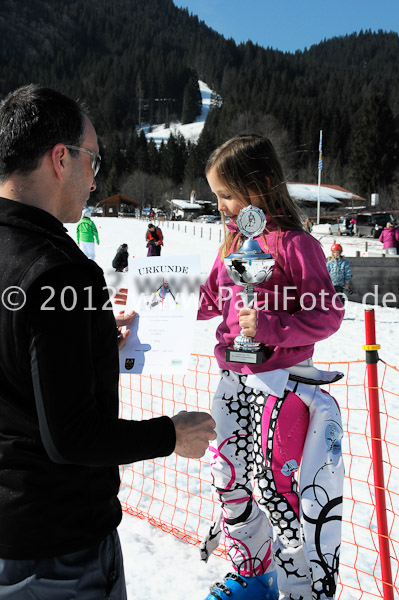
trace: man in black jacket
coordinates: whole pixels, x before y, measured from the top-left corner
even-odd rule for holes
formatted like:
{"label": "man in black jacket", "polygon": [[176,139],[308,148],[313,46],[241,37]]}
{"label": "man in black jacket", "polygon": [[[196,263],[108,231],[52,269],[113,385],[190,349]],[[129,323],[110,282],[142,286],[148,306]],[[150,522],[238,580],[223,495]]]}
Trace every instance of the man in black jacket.
{"label": "man in black jacket", "polygon": [[138,422],[118,419],[118,352],[117,329],[102,270],[84,255],[67,233],[62,223],[78,221],[91,191],[95,189],[95,177],[100,164],[96,133],[88,117],[77,103],[50,89],[29,85],[12,92],[0,105],[0,507],[0,597],[22,600],[35,597],[44,600],[93,600],[106,597],[116,600],[126,599],[122,557],[116,529],[121,519],[121,508],[117,497],[119,486],[119,464],[176,453],[188,457],[202,457],[210,439],[215,439],[214,422],[208,414],[182,412],[171,418],[163,417]]}

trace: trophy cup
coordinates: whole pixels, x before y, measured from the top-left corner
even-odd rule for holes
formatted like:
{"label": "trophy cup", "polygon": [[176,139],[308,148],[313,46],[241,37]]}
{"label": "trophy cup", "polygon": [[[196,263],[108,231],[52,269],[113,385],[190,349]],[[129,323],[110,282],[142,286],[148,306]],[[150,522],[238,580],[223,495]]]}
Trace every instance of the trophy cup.
{"label": "trophy cup", "polygon": [[[244,291],[240,293],[245,307],[250,307],[255,299],[254,286],[266,282],[271,276],[275,261],[270,254],[264,253],[258,243],[253,238],[259,235],[264,229],[266,225],[266,218],[262,210],[250,205],[240,211],[237,218],[237,226],[241,233],[247,238],[239,249],[226,257],[224,261],[228,274],[235,284],[244,287]],[[233,348],[226,349],[226,361],[243,363],[260,364],[265,360],[264,350],[261,343],[255,341],[241,332],[234,340]]]}

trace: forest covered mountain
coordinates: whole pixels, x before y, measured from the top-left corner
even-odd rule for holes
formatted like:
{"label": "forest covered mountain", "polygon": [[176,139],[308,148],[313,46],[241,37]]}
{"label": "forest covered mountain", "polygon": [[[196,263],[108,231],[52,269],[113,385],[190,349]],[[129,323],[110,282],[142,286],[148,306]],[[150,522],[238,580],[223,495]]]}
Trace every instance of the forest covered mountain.
{"label": "forest covered mountain", "polygon": [[[326,183],[347,186],[363,196],[377,191],[387,199],[398,193],[399,39],[398,33],[364,32],[327,40],[304,51],[292,54],[261,47],[250,42],[238,45],[215,32],[185,10],[177,8],[171,0],[62,0],[3,0],[0,7],[0,97],[20,85],[33,81],[52,86],[87,103],[103,145],[104,163],[100,180],[100,193],[116,191],[137,171],[153,178],[168,180],[168,185],[191,188],[203,174],[204,161],[213,148],[228,137],[245,130],[257,131],[270,136],[280,152],[289,180],[316,182],[319,131],[323,129],[324,179]],[[198,79],[205,81],[224,101],[210,112],[198,145],[188,144],[178,137],[158,150],[135,131],[142,121],[154,123],[193,119],[198,108]]]}

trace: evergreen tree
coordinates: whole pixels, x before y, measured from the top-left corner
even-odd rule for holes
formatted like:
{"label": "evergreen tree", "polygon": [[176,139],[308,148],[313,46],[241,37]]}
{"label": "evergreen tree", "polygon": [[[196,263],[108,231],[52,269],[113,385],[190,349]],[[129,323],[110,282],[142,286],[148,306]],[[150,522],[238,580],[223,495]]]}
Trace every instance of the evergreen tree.
{"label": "evergreen tree", "polygon": [[184,175],[184,181],[187,182],[190,187],[193,187],[195,181],[198,177],[203,176],[203,172],[201,172],[201,167],[198,166],[199,162],[197,152],[197,144],[188,144],[187,150],[188,154]]}
{"label": "evergreen tree", "polygon": [[126,169],[126,161],[121,148],[121,139],[117,132],[113,132],[110,137],[109,142],[106,147],[104,154],[105,161],[106,165],[111,165],[115,166],[115,169],[118,176]]}
{"label": "evergreen tree", "polygon": [[146,173],[150,173],[150,160],[148,152],[148,145],[144,131],[142,129],[137,140],[136,147],[136,162],[138,170]]}
{"label": "evergreen tree", "polygon": [[131,173],[135,170],[137,163],[137,159],[136,155],[137,149],[137,135],[135,129],[129,137],[126,146],[126,153],[125,157],[126,165],[126,172]]}
{"label": "evergreen tree", "polygon": [[115,163],[113,163],[109,172],[105,185],[105,194],[107,198],[119,192],[120,188],[119,187],[119,177]]}
{"label": "evergreen tree", "polygon": [[386,98],[383,94],[379,93],[371,96],[366,100],[360,112],[353,136],[352,152],[350,158],[350,162],[353,172],[353,176],[359,187],[360,193],[368,196],[392,183],[395,171],[398,166],[398,140],[396,122]]}
{"label": "evergreen tree", "polygon": [[177,184],[183,182],[186,159],[186,150],[184,138],[179,134],[176,138],[172,133],[168,139],[166,146],[162,153],[161,173],[165,177],[170,179]]}
{"label": "evergreen tree", "polygon": [[[194,155],[196,163],[195,171],[197,176],[205,177],[205,167],[208,159],[213,150],[224,140],[216,137],[221,114],[221,109],[214,108],[209,114],[204,127],[198,140]],[[231,136],[227,134],[223,137],[226,139]]]}
{"label": "evergreen tree", "polygon": [[154,175],[159,175],[161,168],[161,161],[160,156],[155,143],[153,139],[151,138],[148,144],[148,154],[150,166],[150,172]]}
{"label": "evergreen tree", "polygon": [[201,114],[202,106],[202,98],[201,93],[199,87],[197,74],[193,73],[190,77],[188,82],[185,87],[184,91],[183,100],[183,106],[181,120],[183,124],[190,123],[194,121],[197,116]]}

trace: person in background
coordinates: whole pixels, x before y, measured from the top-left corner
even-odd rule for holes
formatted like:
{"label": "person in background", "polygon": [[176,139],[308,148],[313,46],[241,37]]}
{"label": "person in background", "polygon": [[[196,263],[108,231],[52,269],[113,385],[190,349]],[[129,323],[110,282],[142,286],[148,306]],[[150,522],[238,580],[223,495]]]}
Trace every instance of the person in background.
{"label": "person in background", "polygon": [[127,600],[122,554],[117,531],[122,515],[118,494],[120,485],[119,465],[171,454],[200,458],[215,435],[213,418],[207,413],[182,411],[172,417],[163,416],[142,421],[119,419],[119,365],[118,346],[127,336],[119,327],[128,324],[134,315],[121,315],[115,320],[104,275],[99,266],[83,254],[62,224],[77,222],[90,194],[96,188],[95,177],[101,164],[96,131],[84,110],[79,104],[54,90],[29,84],[9,94],[0,105],[0,290],[9,290],[0,306],[0,540],[0,598],[55,600],[75,599],[84,600]]}
{"label": "person in background", "polygon": [[157,226],[149,222],[146,234],[146,239],[148,251],[146,256],[160,256],[161,252],[161,248],[163,245],[163,237],[162,230]]}
{"label": "person in background", "polygon": [[342,254],[343,250],[342,246],[335,242],[331,247],[331,255],[327,260],[327,268],[331,278],[334,288],[343,304],[345,303],[349,290],[349,286],[351,279],[351,268],[348,260],[344,258]]}
{"label": "person in background", "polygon": [[379,237],[379,241],[383,244],[383,250],[389,255],[398,255],[399,237],[399,229],[390,221],[388,221],[385,228],[382,231]]}
{"label": "person in background", "polygon": [[116,272],[122,272],[127,270],[128,264],[128,246],[125,242],[119,246],[119,247],[115,256],[112,262],[112,266]]}
{"label": "person in background", "polygon": [[96,226],[90,217],[91,211],[89,207],[84,207],[82,213],[82,217],[77,226],[76,232],[77,238],[77,242],[80,248],[85,255],[92,260],[95,260],[95,239],[98,245],[99,243],[99,238]]}
{"label": "person in background", "polygon": [[[248,134],[232,138],[213,152],[206,165],[206,175],[225,224],[225,238],[205,285],[201,286],[198,319],[223,317],[216,333],[215,355],[222,375],[212,403],[212,415],[216,421],[217,441],[211,445],[213,485],[219,499],[221,511],[200,547],[202,560],[207,561],[223,531],[233,573],[228,573],[223,583],[216,583],[205,600],[250,600],[333,599],[336,587],[341,537],[342,496],[344,475],[341,442],[343,433],[339,408],[335,400],[318,386],[339,379],[343,374],[320,371],[313,366],[312,357],[315,343],[332,335],[339,327],[343,317],[343,305],[335,306],[334,291],[320,244],[306,231],[295,203],[289,194],[280,162],[270,141],[259,135]],[[270,253],[276,262],[269,281],[255,285],[256,307],[244,307],[241,298],[242,288],[229,277],[224,258],[238,251],[244,239],[236,223],[240,210],[251,205],[263,211],[267,223],[263,232],[255,238],[264,252]],[[247,351],[240,362],[232,362],[226,354],[240,332],[262,344],[264,351],[262,362],[257,365]],[[253,493],[253,473],[260,493],[259,503]]]}

